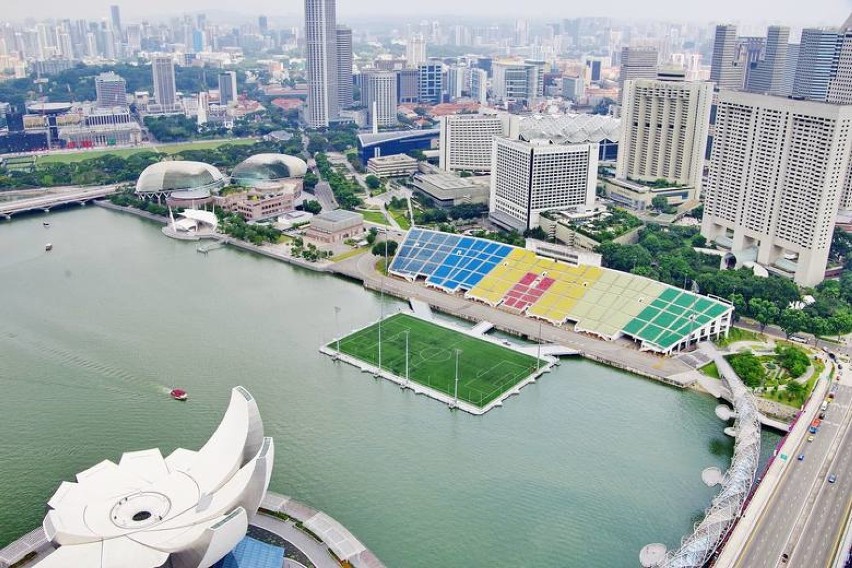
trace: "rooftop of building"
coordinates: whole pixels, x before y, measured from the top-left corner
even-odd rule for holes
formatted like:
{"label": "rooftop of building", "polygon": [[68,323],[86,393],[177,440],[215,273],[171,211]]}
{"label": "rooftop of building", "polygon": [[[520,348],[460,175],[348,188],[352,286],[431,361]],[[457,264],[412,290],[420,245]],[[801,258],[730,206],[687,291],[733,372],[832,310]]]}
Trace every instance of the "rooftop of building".
{"label": "rooftop of building", "polygon": [[424,174],[420,173],[415,175],[415,179],[427,183],[436,189],[440,191],[452,192],[458,190],[464,190],[479,186],[490,186],[490,176],[473,176],[463,177],[450,173],[438,173]]}
{"label": "rooftop of building", "polygon": [[404,163],[409,164],[416,164],[417,160],[405,154],[391,154],[393,155],[381,156],[377,156],[369,159],[367,163],[372,162],[378,164]]}
{"label": "rooftop of building", "polygon": [[433,129],[408,130],[400,131],[392,131],[376,133],[364,133],[358,135],[359,143],[362,147],[396,140],[402,140],[411,138],[428,137],[438,137],[440,134],[440,129],[437,128]]}
{"label": "rooftop of building", "polygon": [[574,143],[600,142],[606,140],[616,142],[620,139],[621,120],[607,115],[576,114],[566,114],[554,115],[536,114],[530,116],[520,117],[519,122],[519,135],[522,140],[545,139],[561,144]]}
{"label": "rooftop of building", "polygon": [[330,211],[321,213],[313,217],[314,220],[332,222],[336,223],[346,221],[353,221],[357,219],[363,220],[363,215],[359,214],[361,213],[340,209]]}

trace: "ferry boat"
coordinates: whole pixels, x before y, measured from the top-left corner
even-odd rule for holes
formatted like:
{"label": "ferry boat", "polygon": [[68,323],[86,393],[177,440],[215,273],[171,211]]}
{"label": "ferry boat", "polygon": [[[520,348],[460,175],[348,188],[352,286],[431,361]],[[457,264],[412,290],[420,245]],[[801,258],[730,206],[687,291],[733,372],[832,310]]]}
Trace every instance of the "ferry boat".
{"label": "ferry boat", "polygon": [[45,246],[45,251],[51,251],[53,247],[52,243],[47,243]]}
{"label": "ferry boat", "polygon": [[174,399],[180,401],[184,401],[188,400],[188,395],[185,390],[180,389],[176,388],[170,391],[170,396]]}

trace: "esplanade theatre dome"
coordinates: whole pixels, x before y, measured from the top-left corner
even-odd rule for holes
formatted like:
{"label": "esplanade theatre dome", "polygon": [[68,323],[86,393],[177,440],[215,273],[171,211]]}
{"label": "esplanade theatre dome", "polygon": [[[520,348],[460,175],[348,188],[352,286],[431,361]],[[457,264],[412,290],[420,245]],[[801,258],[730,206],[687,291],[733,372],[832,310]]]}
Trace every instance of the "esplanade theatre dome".
{"label": "esplanade theatre dome", "polygon": [[297,157],[283,154],[269,153],[264,153],[249,157],[234,168],[231,175],[232,183],[246,187],[250,187],[262,182],[275,181],[283,179],[304,177],[307,171],[307,165],[305,161]]}
{"label": "esplanade theatre dome", "polygon": [[144,196],[167,196],[176,195],[184,192],[199,195],[205,194],[209,197],[212,192],[216,192],[225,185],[225,177],[216,167],[205,163],[190,161],[163,161],[148,166],[138,178],[136,186],[136,194]]}

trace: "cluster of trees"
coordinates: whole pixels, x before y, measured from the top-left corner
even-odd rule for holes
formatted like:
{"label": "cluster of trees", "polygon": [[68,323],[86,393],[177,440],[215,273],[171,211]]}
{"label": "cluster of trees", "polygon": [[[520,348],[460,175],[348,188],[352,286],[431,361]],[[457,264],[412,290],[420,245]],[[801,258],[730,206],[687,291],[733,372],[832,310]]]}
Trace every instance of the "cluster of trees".
{"label": "cluster of trees", "polygon": [[345,209],[351,210],[361,205],[362,201],[356,194],[360,187],[355,179],[350,179],[336,170],[329,162],[326,155],[320,152],[315,155],[315,159],[322,178],[328,182],[339,205]]}
{"label": "cluster of trees", "polygon": [[515,231],[511,231],[507,232],[503,231],[493,232],[483,230],[473,231],[473,236],[520,247],[524,247],[526,243],[524,236]]}
{"label": "cluster of trees", "polygon": [[415,222],[421,225],[446,223],[452,220],[468,220],[481,217],[487,213],[488,209],[487,204],[461,204],[452,207],[446,210],[435,207],[414,211]]}
{"label": "cluster of trees", "polygon": [[[675,212],[676,208],[669,204],[668,199],[663,195],[653,197],[651,203],[652,208],[662,213],[670,214]],[[665,180],[657,180],[661,181],[665,182]]]}
{"label": "cluster of trees", "polygon": [[219,230],[224,233],[235,238],[246,241],[258,246],[267,243],[277,243],[281,236],[281,232],[270,225],[258,224],[250,224],[245,221],[241,215],[234,213],[227,213],[217,210],[217,214],[220,221],[219,226]]}
{"label": "cluster of trees", "polygon": [[291,252],[293,256],[300,257],[311,262],[316,262],[321,259],[330,257],[333,254],[329,251],[323,251],[317,248],[315,244],[309,243],[305,246],[304,240],[300,237],[296,237],[293,242]]}
{"label": "cluster of trees", "polygon": [[0,169],[0,189],[51,187],[70,185],[99,185],[126,182],[135,182],[141,172],[148,166],[161,160],[165,155],[153,152],[139,152],[123,158],[113,154],[106,154],[87,160],[76,162],[50,162],[39,164],[31,171]]}
{"label": "cluster of trees", "polygon": [[132,189],[126,189],[110,196],[109,200],[114,204],[126,207],[131,207],[145,211],[152,214],[164,217],[168,215],[168,207],[152,201],[138,199]]}
{"label": "cluster of trees", "polygon": [[322,208],[321,204],[315,200],[305,200],[302,206],[303,210],[309,213],[315,214],[319,214],[321,212]]}
{"label": "cluster of trees", "polygon": [[382,182],[380,178],[373,174],[370,174],[365,177],[365,182],[370,190],[377,190],[382,186]]}
{"label": "cluster of trees", "polygon": [[720,257],[697,253],[692,247],[705,247],[706,241],[695,228],[679,227],[663,227],[652,225],[640,230],[637,244],[621,245],[610,242],[598,246],[605,266],[659,280],[672,285],[689,289],[695,281],[701,293],[714,295],[730,300],[736,309],[735,315],[754,318],[763,326],[776,323],[788,336],[804,331],[819,336],[852,332],[852,271],[844,271],[839,281],[829,280],[805,292],[815,297],[815,302],[801,309],[795,309],[790,305],[801,301],[802,293],[792,280],[771,275],[767,278],[756,277],[749,269],[719,270]]}
{"label": "cluster of trees", "polygon": [[775,349],[776,355],[776,360],[781,367],[786,370],[789,375],[794,379],[802,376],[811,364],[808,354],[801,349],[795,347],[778,345]]}
{"label": "cluster of trees", "polygon": [[353,147],[357,146],[357,126],[353,124],[343,124],[331,127],[321,132],[314,133],[310,135],[307,150],[312,155],[322,152],[334,151],[341,152]]}
{"label": "cluster of trees", "polygon": [[751,352],[745,352],[729,356],[728,360],[734,370],[747,386],[751,388],[756,388],[761,386],[766,378],[766,371],[762,363],[758,357]]}
{"label": "cluster of trees", "polygon": [[375,256],[380,257],[386,257],[390,258],[396,254],[398,247],[398,243],[393,240],[383,240],[372,243],[371,253]]}

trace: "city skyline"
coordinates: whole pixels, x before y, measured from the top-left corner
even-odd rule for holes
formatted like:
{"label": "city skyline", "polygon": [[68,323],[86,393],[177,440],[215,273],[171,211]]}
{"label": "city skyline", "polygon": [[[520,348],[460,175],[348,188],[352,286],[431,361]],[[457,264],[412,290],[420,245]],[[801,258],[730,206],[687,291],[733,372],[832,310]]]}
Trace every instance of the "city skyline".
{"label": "city skyline", "polygon": [[[536,22],[558,21],[564,18],[587,17],[609,17],[619,21],[634,20],[644,22],[654,21],[704,23],[731,23],[757,27],[775,24],[794,24],[794,28],[835,25],[846,18],[852,10],[852,0],[839,3],[831,0],[818,0],[806,4],[789,0],[778,3],[741,4],[731,0],[722,0],[696,7],[688,7],[673,0],[659,0],[650,6],[646,4],[640,6],[628,0],[618,0],[603,11],[595,5],[567,8],[554,0],[543,2],[537,15],[533,17],[512,5],[506,6],[489,4],[481,0],[460,4],[447,0],[436,0],[430,3],[430,11],[419,5],[409,5],[388,0],[374,0],[365,12],[363,4],[352,0],[340,0],[337,15],[351,22],[362,22],[379,15],[384,20],[396,18],[422,18],[439,19],[450,16],[461,16],[479,20],[510,19],[524,19]],[[232,5],[223,2],[219,4],[200,0],[186,0],[176,11],[174,4],[165,0],[150,0],[142,11],[133,4],[119,5],[124,22],[154,20],[198,12],[219,13],[223,16],[237,16],[244,19],[252,19],[261,14],[291,24],[303,19],[303,13],[296,2],[291,10],[283,11],[274,3],[264,0],[249,0],[242,3],[240,12],[232,12]],[[74,5],[73,10],[59,0],[44,0],[39,6],[39,14],[52,14],[54,18],[110,18],[110,4],[100,1],[86,0]],[[3,21],[20,21],[36,17],[26,4],[14,4],[4,9]]]}

